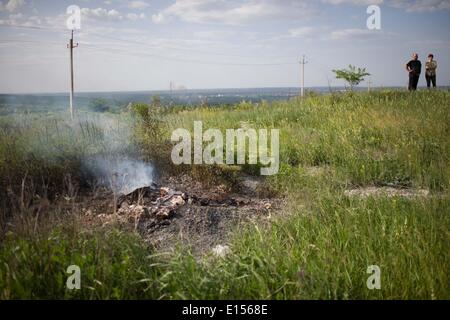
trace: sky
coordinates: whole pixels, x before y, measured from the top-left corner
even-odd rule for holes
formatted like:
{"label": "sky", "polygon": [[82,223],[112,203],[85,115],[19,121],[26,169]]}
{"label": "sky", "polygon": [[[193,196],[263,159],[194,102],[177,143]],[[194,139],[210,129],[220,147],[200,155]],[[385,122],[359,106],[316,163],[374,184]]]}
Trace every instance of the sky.
{"label": "sky", "polygon": [[[71,32],[67,27],[67,8],[73,4],[81,8],[81,30],[75,30],[75,41],[80,45],[74,50],[75,66],[75,90],[79,92],[169,90],[171,81],[175,89],[251,88],[262,87],[298,87],[300,83],[300,57],[306,55],[305,86],[342,86],[343,82],[334,78],[332,70],[346,67],[350,64],[367,68],[372,86],[407,86],[407,74],[404,66],[413,52],[417,52],[424,63],[429,53],[433,53],[438,63],[438,85],[450,85],[450,0],[170,0],[139,0],[135,1],[113,0],[0,0],[0,93],[29,93],[68,92],[70,75],[68,42]],[[378,5],[381,10],[381,30],[370,30],[367,26],[369,5]],[[423,76],[420,84],[425,85]]]}

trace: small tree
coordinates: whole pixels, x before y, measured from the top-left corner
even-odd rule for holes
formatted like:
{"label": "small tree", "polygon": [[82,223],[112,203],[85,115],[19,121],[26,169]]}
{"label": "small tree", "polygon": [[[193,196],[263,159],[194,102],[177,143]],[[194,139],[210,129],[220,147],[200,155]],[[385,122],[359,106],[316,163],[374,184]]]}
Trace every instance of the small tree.
{"label": "small tree", "polygon": [[364,77],[369,76],[371,74],[367,72],[365,68],[357,68],[353,65],[349,65],[349,69],[347,69],[333,70],[333,71],[336,75],[337,80],[338,79],[342,79],[349,83],[350,87],[350,90],[353,90],[354,86],[355,86],[359,85],[363,80],[364,82]]}

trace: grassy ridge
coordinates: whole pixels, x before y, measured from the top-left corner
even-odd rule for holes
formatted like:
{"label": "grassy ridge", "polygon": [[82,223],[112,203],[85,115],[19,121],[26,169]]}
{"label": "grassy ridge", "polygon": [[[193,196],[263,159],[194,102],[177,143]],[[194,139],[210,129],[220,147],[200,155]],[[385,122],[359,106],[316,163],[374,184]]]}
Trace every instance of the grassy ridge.
{"label": "grassy ridge", "polygon": [[293,101],[258,105],[244,103],[231,110],[222,110],[201,108],[194,111],[186,111],[168,117],[169,131],[175,128],[191,128],[194,121],[203,120],[205,130],[209,128],[238,128],[243,125],[255,128],[275,128],[281,130],[281,164],[285,167],[330,165],[342,173],[351,184],[358,185],[394,183],[411,186],[424,186],[438,190],[448,187],[450,180],[448,161],[450,150],[450,142],[448,138],[450,127],[448,92],[411,94],[399,92],[370,94],[351,94],[343,96],[323,96],[309,98],[303,103]]}
{"label": "grassy ridge", "polygon": [[[243,103],[231,108],[198,108],[191,110],[169,110],[153,115],[158,121],[145,118],[133,136],[148,156],[158,151],[158,159],[169,158],[170,149],[161,147],[175,128],[192,128],[194,121],[203,121],[205,128],[233,129],[243,127],[280,129],[281,169],[279,174],[268,179],[265,187],[285,196],[287,204],[282,214],[273,213],[270,221],[247,226],[237,231],[231,243],[232,253],[223,260],[211,257],[195,258],[181,245],[174,254],[162,257],[149,252],[134,235],[115,231],[89,233],[50,231],[45,236],[37,234],[25,236],[21,233],[10,234],[0,246],[0,297],[93,298],[238,299],[379,299],[450,299],[449,276],[450,202],[448,189],[450,182],[450,92],[418,92],[414,94],[397,91],[370,93],[312,96],[302,102],[298,101],[254,104]],[[430,196],[410,199],[384,197],[348,198],[344,190],[365,186],[387,186],[430,189]],[[81,263],[89,272],[83,277],[83,289],[73,296],[62,288],[65,268],[73,261]],[[373,291],[366,289],[368,265],[379,265],[382,272],[382,289]],[[3,150],[0,166],[13,177],[9,160],[15,149],[5,149],[6,137],[2,134],[0,140]],[[182,168],[199,179],[208,179],[212,176],[195,168]],[[51,242],[52,233],[62,239]],[[40,276],[42,268],[53,271]],[[254,168],[242,167],[243,171],[254,172]],[[75,173],[78,168],[69,166]]]}

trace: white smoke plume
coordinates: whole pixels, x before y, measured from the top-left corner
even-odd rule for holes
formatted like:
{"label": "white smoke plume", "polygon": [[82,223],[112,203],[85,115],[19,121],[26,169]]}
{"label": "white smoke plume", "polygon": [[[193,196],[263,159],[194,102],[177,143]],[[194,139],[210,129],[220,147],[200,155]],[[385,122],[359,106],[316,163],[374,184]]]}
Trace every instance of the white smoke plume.
{"label": "white smoke plume", "polygon": [[149,164],[139,160],[128,158],[112,158],[98,157],[91,160],[90,168],[97,178],[99,183],[110,188],[118,194],[127,195],[138,189],[151,186],[153,179],[153,167]]}
{"label": "white smoke plume", "polygon": [[119,194],[126,195],[140,188],[151,186],[153,179],[153,175],[154,169],[152,165],[139,159],[139,153],[134,143],[132,128],[133,124],[133,119],[128,118],[123,114],[117,118],[112,118],[104,114],[91,118],[80,119],[81,123],[81,127],[85,127],[84,132],[94,132],[98,130],[99,134],[94,136],[95,145],[100,147],[97,154],[87,157],[84,161],[84,166],[97,181],[96,182],[111,189]]}

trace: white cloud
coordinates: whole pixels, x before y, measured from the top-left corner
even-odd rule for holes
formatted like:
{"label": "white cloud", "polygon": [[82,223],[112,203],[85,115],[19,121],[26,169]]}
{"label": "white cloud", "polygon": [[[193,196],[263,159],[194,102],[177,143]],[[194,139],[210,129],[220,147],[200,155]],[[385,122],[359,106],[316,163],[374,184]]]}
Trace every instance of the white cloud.
{"label": "white cloud", "polygon": [[15,12],[17,11],[25,5],[25,0],[10,0],[5,4],[2,3],[4,2],[0,2],[0,11],[4,11]]}
{"label": "white cloud", "polygon": [[380,0],[322,0],[323,3],[335,5],[340,5],[344,4],[360,6],[379,5],[385,3],[390,6],[395,8],[404,9],[408,12],[429,12],[441,10],[450,10],[450,0],[386,0],[388,1]]}
{"label": "white cloud", "polygon": [[0,21],[0,25],[15,26],[32,26],[40,23],[40,21],[36,20],[36,17],[27,17],[21,13],[17,13],[13,14],[14,13],[8,15],[8,17],[1,20]]}
{"label": "white cloud", "polygon": [[398,8],[404,9],[408,12],[431,12],[441,10],[450,10],[450,0],[390,0],[389,5],[393,7]]}
{"label": "white cloud", "polygon": [[390,6],[395,8],[404,9],[408,12],[431,12],[441,10],[450,10],[450,0],[386,0],[388,1],[380,0],[322,0],[323,3],[335,5],[340,5],[344,4],[360,6],[379,5],[385,3]]}
{"label": "white cloud", "polygon": [[113,9],[109,10],[102,8],[91,9],[89,8],[82,8],[81,11],[82,15],[87,18],[90,19],[112,20],[122,20],[123,18],[119,12],[117,10]]}
{"label": "white cloud", "polygon": [[37,25],[43,24],[42,23],[42,21],[40,17],[36,16],[32,16],[28,18],[29,21]]}
{"label": "white cloud", "polygon": [[382,4],[385,1],[381,0],[322,0],[322,2],[335,5],[346,4],[361,6],[378,5]]}
{"label": "white cloud", "polygon": [[13,14],[9,15],[9,18],[12,19],[19,19],[23,18],[23,14],[21,13],[16,13],[18,14]]}
{"label": "white cloud", "polygon": [[155,24],[159,24],[165,22],[165,16],[161,13],[156,14],[152,15],[152,20]]}
{"label": "white cloud", "polygon": [[239,25],[246,24],[251,22],[275,19],[297,19],[309,17],[314,12],[308,1],[278,0],[253,0],[239,1],[233,0],[229,1],[221,0],[176,0],[176,2],[159,13],[152,16],[152,20],[156,23],[160,23],[174,17],[187,22],[200,23],[217,23],[231,25]]}
{"label": "white cloud", "polygon": [[134,9],[144,9],[150,6],[147,2],[141,1],[130,1],[128,5],[129,8]]}
{"label": "white cloud", "polygon": [[359,29],[351,28],[349,29],[344,29],[332,31],[330,34],[330,38],[333,40],[372,40],[380,37],[389,38],[395,35],[394,33],[364,29]]}
{"label": "white cloud", "polygon": [[315,35],[318,30],[314,27],[299,27],[301,28],[290,29],[289,32],[290,37],[299,38],[309,37],[310,36]]}
{"label": "white cloud", "polygon": [[143,13],[139,14],[132,13],[128,13],[126,16],[127,19],[130,20],[135,21],[141,19],[145,19],[146,17],[147,16]]}
{"label": "white cloud", "polygon": [[146,18],[146,15],[144,13],[138,14],[134,13],[130,13],[123,15],[115,9],[107,10],[109,9],[99,8],[94,9],[86,8],[82,8],[81,11],[83,16],[88,19],[93,20],[119,21],[126,20],[136,21],[137,20]]}
{"label": "white cloud", "polygon": [[198,38],[211,39],[222,39],[237,35],[235,31],[227,30],[203,30],[205,31],[200,31],[194,32],[194,36]]}

